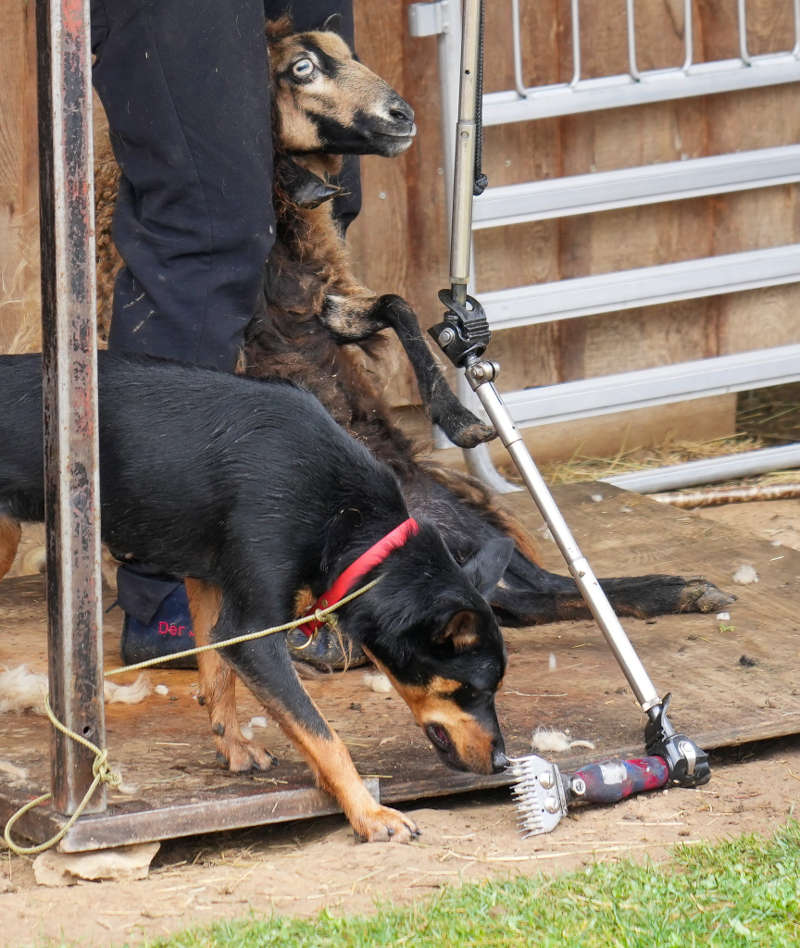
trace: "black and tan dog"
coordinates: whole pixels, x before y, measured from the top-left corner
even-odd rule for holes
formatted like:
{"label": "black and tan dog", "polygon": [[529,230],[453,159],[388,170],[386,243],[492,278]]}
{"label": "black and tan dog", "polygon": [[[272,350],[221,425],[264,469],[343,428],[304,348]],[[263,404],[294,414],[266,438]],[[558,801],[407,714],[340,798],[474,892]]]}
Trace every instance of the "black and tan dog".
{"label": "black and tan dog", "polygon": [[[506,760],[493,700],[505,669],[504,647],[494,616],[483,595],[496,585],[511,555],[511,540],[489,546],[468,563],[457,565],[434,526],[411,520],[395,475],[335,423],[312,395],[287,382],[249,379],[166,362],[99,353],[102,538],[117,555],[153,563],[186,580],[198,642],[219,641],[282,623],[292,616],[299,590],[319,596],[357,563],[356,586],[380,576],[379,584],[342,607],[338,615],[344,633],[363,646],[388,674],[446,765],[485,774],[502,769]],[[267,768],[272,757],[244,742],[232,711],[232,669],[259,699],[308,761],[319,785],[336,797],[359,837],[409,840],[418,832],[410,818],[376,803],[365,789],[345,747],[309,698],[294,670],[283,635],[273,635],[203,658],[201,687],[219,750]],[[39,356],[4,356],[0,358],[0,438],[5,445],[0,462],[0,576],[13,560],[21,522],[43,517],[41,366]]]}

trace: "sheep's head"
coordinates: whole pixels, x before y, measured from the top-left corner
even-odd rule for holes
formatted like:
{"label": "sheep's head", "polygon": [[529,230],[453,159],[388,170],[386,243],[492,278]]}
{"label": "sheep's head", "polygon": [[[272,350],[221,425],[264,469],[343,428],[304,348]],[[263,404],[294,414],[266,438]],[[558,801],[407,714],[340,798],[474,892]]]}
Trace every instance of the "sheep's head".
{"label": "sheep's head", "polygon": [[278,144],[287,152],[297,154],[375,154],[390,157],[400,154],[410,146],[416,133],[413,109],[382,79],[355,59],[347,43],[335,32],[329,29],[281,35],[281,27],[269,28],[271,70],[273,78]]}

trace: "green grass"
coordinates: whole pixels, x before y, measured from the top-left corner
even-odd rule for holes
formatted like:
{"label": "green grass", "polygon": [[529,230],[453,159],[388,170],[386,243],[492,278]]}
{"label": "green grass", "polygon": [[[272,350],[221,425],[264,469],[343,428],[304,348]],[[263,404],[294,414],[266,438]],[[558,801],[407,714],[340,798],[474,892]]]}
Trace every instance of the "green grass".
{"label": "green grass", "polygon": [[318,948],[354,946],[412,946],[418,948],[489,946],[579,946],[583,948],[651,948],[665,946],[764,946],[768,948],[796,948],[800,943],[800,824],[792,820],[771,839],[750,835],[720,844],[677,847],[670,860],[657,866],[623,862],[593,865],[585,870],[548,878],[539,876],[501,883],[487,883],[447,889],[436,899],[399,910],[382,906],[374,916],[336,918],[324,912],[311,922],[278,917],[219,923],[210,928],[193,930],[157,944],[161,948],[299,946]]}

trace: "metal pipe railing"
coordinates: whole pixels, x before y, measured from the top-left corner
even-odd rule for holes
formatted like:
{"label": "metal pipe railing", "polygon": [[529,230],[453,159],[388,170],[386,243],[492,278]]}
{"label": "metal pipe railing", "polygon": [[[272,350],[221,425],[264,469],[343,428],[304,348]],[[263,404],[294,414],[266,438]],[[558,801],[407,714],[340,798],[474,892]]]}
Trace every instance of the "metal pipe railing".
{"label": "metal pipe railing", "polygon": [[629,74],[634,81],[641,81],[641,75],[638,68],[636,50],[635,23],[635,13],[634,0],[626,0],[626,16],[627,38],[629,69]]}
{"label": "metal pipe railing", "polygon": [[685,57],[682,69],[687,74],[693,62],[693,23],[692,0],[684,0],[684,35]]}
{"label": "metal pipe railing", "polygon": [[[670,74],[680,74],[685,79],[697,80],[697,95],[726,90],[730,85],[729,68],[759,65],[773,66],[777,56],[800,57],[800,0],[793,0],[794,22],[794,42],[792,47],[782,52],[754,55],[749,52],[746,0],[737,0],[737,33],[739,56],[733,61],[721,61],[717,63],[695,63],[692,0],[684,0],[684,59],[680,65],[663,69],[643,70],[639,67],[636,34],[635,0],[626,0],[625,13],[625,26],[628,61],[628,72],[620,77],[605,76],[600,79],[584,79],[581,74],[580,0],[570,0],[571,39],[573,60],[573,74],[569,82],[550,84],[543,86],[527,86],[524,81],[525,65],[522,48],[520,0],[510,0],[512,55],[514,66],[514,93],[520,100],[538,98],[546,90],[548,97],[561,90],[583,91],[584,83],[594,90],[597,83],[610,82],[611,98],[616,87],[614,78],[636,84],[655,78],[662,85]],[[710,74],[714,72],[715,65],[719,67],[719,90],[709,85]],[[613,108],[615,103],[604,98],[595,108]],[[616,105],[636,104],[622,99]],[[566,105],[563,114],[569,114],[573,110]]]}
{"label": "metal pipe railing", "polygon": [[744,65],[751,66],[752,62],[748,49],[747,38],[747,25],[746,0],[737,0],[737,19],[739,43],[740,57]]}

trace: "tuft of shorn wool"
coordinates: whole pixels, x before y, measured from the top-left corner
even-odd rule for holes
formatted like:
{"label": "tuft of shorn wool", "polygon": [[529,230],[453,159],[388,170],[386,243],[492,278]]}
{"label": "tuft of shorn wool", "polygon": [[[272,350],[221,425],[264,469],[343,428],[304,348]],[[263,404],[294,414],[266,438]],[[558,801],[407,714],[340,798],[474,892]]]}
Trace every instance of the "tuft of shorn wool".
{"label": "tuft of shorn wool", "polygon": [[[28,711],[44,715],[44,698],[48,691],[48,679],[46,675],[29,671],[25,664],[12,668],[4,667],[0,674],[0,713],[13,712],[21,713]],[[104,699],[106,703],[119,703],[132,704],[141,702],[152,692],[148,676],[143,673],[131,685],[122,685],[108,681],[104,681]]]}
{"label": "tuft of shorn wool", "polygon": [[758,575],[756,569],[750,564],[744,563],[738,567],[736,571],[732,574],[732,579],[734,583],[742,585],[747,585],[759,582]]}
{"label": "tuft of shorn wool", "polygon": [[46,675],[29,671],[26,665],[21,665],[10,669],[4,666],[0,674],[0,713],[32,711],[44,715],[44,699],[48,689],[48,680]]}
{"label": "tuft of shorn wool", "polygon": [[593,742],[585,740],[573,740],[565,732],[554,729],[539,727],[532,733],[531,746],[534,751],[542,754],[563,752],[575,748],[583,748],[592,750],[596,747]]}
{"label": "tuft of shorn wool", "polygon": [[362,677],[364,684],[376,693],[389,693],[393,690],[392,685],[387,676],[380,672],[365,672]]}
{"label": "tuft of shorn wool", "polygon": [[106,703],[120,703],[131,704],[140,703],[150,694],[152,689],[149,677],[145,673],[141,673],[131,685],[122,685],[109,681],[104,681],[104,698]]}

